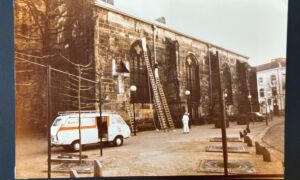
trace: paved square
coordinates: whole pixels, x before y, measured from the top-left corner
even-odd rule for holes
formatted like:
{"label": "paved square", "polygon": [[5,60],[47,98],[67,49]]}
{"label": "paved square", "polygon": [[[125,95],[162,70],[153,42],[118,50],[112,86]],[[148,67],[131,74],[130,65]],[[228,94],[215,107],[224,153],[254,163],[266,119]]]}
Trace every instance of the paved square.
{"label": "paved square", "polygon": [[[227,142],[242,142],[242,140],[240,138],[236,137],[227,137]],[[210,138],[210,142],[222,142],[222,137],[212,137],[214,138]]]}
{"label": "paved square", "polygon": [[[242,160],[229,160],[228,163],[228,173],[235,174],[249,174],[256,173],[256,170],[251,162]],[[220,173],[224,173],[224,171],[223,160],[201,160],[200,162],[199,171],[206,172]]]}
{"label": "paved square", "polygon": [[90,173],[94,172],[94,162],[92,161],[83,161],[81,165],[79,164],[81,163],[73,162],[68,162],[58,163],[57,165],[53,165],[52,170],[52,172],[70,172],[71,170],[75,170],[79,173]]}
{"label": "paved square", "polygon": [[[231,153],[249,153],[249,152],[246,147],[242,146],[228,146],[227,149],[228,152]],[[207,146],[206,149],[207,152],[223,152],[223,149],[221,145],[209,145],[211,146]]]}

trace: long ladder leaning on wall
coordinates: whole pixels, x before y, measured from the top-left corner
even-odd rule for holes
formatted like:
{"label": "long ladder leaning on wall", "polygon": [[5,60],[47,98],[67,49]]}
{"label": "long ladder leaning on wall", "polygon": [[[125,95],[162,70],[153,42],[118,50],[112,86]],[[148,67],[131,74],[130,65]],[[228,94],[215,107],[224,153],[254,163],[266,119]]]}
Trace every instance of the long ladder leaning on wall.
{"label": "long ladder leaning on wall", "polygon": [[128,114],[129,119],[129,123],[131,132],[134,132],[134,114],[131,104],[129,102],[130,95],[129,97],[128,93],[129,95],[129,91],[125,93],[125,99],[124,104],[125,102],[125,108]]}
{"label": "long ladder leaning on wall", "polygon": [[170,129],[174,129],[175,128],[174,124],[169,108],[166,97],[159,79],[159,75],[158,77],[155,77],[157,86],[158,88],[162,103],[163,107],[165,111],[165,113],[168,123]]}
{"label": "long ladder leaning on wall", "polygon": [[133,112],[131,108],[131,104],[128,104],[130,103],[126,101],[125,103],[125,107],[129,117],[130,127],[131,132],[134,132],[134,117]]}
{"label": "long ladder leaning on wall", "polygon": [[[158,117],[161,129],[163,130],[167,130],[169,125],[170,130],[171,129],[174,129],[174,125],[169,109],[165,95],[162,87],[158,77],[156,78],[155,78],[151,67],[150,64],[147,51],[146,43],[146,39],[144,38],[142,38],[142,43],[143,53],[147,69],[150,81],[151,86],[153,91],[154,99],[154,104]],[[168,125],[167,123],[166,121],[168,121]]]}

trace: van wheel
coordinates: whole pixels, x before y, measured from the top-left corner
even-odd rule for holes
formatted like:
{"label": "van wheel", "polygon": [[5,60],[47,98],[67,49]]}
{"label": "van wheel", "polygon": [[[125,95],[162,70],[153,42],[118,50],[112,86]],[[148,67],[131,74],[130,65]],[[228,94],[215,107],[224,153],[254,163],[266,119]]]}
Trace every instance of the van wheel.
{"label": "van wheel", "polygon": [[117,146],[121,146],[123,143],[123,137],[121,136],[117,136],[114,140],[114,145]]}
{"label": "van wheel", "polygon": [[75,151],[79,151],[80,149],[80,145],[79,141],[74,141],[71,145],[72,150]]}

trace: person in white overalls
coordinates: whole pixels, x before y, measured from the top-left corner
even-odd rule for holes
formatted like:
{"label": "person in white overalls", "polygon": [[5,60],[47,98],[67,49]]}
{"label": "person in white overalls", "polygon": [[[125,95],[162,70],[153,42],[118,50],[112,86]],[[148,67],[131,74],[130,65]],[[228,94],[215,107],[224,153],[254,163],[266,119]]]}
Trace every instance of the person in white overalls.
{"label": "person in white overalls", "polygon": [[185,112],[182,118],[183,128],[183,130],[184,134],[189,133],[189,113],[187,112]]}

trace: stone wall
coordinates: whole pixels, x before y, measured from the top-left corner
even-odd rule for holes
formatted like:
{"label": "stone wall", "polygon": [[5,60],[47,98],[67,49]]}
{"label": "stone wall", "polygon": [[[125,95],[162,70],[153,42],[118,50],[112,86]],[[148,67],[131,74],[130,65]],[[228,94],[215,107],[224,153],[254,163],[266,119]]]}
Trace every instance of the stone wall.
{"label": "stone wall", "polygon": [[[168,100],[172,115],[174,120],[179,120],[185,108],[186,98],[184,93],[187,88],[187,74],[186,69],[187,57],[192,54],[196,59],[196,63],[199,69],[197,77],[200,79],[200,99],[194,100],[194,104],[188,106],[193,108],[197,112],[193,118],[198,123],[203,123],[201,118],[211,114],[211,107],[212,101],[210,85],[210,71],[209,44],[160,26],[156,28],[156,56],[158,64],[159,75]],[[96,70],[102,73],[104,77],[111,80],[110,91],[106,92],[116,104],[122,104],[117,100],[118,88],[118,84],[117,77],[112,76],[112,60],[119,61],[130,61],[130,56],[129,52],[131,44],[142,37],[146,38],[148,47],[151,53],[151,60],[154,61],[154,49],[153,40],[154,28],[153,24],[134,18],[113,10],[106,9],[105,7],[99,6],[95,12],[97,19],[95,29],[95,56]],[[221,63],[220,67],[229,66],[231,76],[233,101],[231,111],[237,114],[239,105],[238,97],[239,93],[238,86],[238,82],[242,78],[238,78],[236,66],[237,62],[246,62],[247,58],[232,52],[217,47],[211,46],[218,51]],[[125,79],[125,88],[127,91],[130,85],[130,76]],[[148,104],[138,104],[140,108],[148,107]]]}
{"label": "stone wall", "polygon": [[[68,26],[70,19],[53,19],[52,25],[60,22],[61,26],[66,28],[65,33],[49,36],[53,45],[59,42],[59,46],[52,47],[45,52],[40,50],[47,43],[36,40],[28,41],[20,33],[32,38],[39,35],[31,29],[33,21],[23,6],[16,6],[15,17],[15,42],[16,50],[31,55],[42,56],[57,53],[56,49],[76,63],[85,64],[94,58],[94,65],[92,69],[85,73],[84,77],[90,79],[101,80],[103,97],[108,97],[103,106],[103,110],[119,112],[124,118],[128,119],[124,101],[131,102],[129,89],[130,85],[134,84],[131,51],[139,51],[131,46],[139,44],[140,37],[145,37],[147,41],[148,54],[153,66],[157,59],[160,79],[166,95],[173,118],[177,126],[181,126],[181,118],[187,103],[192,123],[199,124],[206,123],[206,118],[213,115],[217,118],[220,113],[220,108],[218,96],[214,83],[215,68],[213,64],[214,55],[209,50],[218,51],[221,64],[221,71],[227,70],[230,75],[232,100],[227,109],[229,113],[234,114],[241,112],[245,112],[249,109],[246,75],[247,58],[241,55],[167,28],[163,25],[154,24],[122,13],[103,5],[96,5],[94,10],[95,24],[93,20],[85,22],[80,19],[90,19],[90,13],[86,13],[77,3],[78,11],[73,8],[74,3],[66,1],[76,15],[71,17],[80,21],[80,31]],[[45,130],[47,117],[47,73],[45,68],[37,67],[18,62],[16,66],[16,95],[17,127],[24,128],[32,122],[37,124],[37,129]],[[52,115],[56,117],[58,111],[71,110],[77,110],[76,101],[66,98],[77,94],[66,90],[59,91],[54,89]],[[62,59],[55,57],[40,61],[35,58],[28,60],[52,66],[66,72],[77,74],[77,68]],[[137,115],[138,119],[152,118],[156,114],[151,112],[151,93],[146,94],[143,103],[136,103]],[[85,106],[84,110],[98,109],[97,103],[89,102],[94,99],[99,99],[99,92],[96,84],[95,89],[83,94],[86,104],[92,104],[92,106]],[[52,72],[53,88],[64,88],[69,78]],[[121,61],[128,66],[129,73],[119,74],[118,67]],[[193,94],[187,99],[185,95],[185,90],[190,90]],[[222,87],[228,87],[227,79],[222,80]],[[154,50],[154,30],[155,34],[156,50]],[[87,34],[81,37],[81,30]],[[145,69],[143,63],[140,69]],[[68,39],[72,42],[63,42]],[[86,83],[82,85],[92,86]],[[30,49],[37,49],[36,52]],[[140,57],[139,61],[144,61]],[[146,81],[147,77],[142,78]]]}

